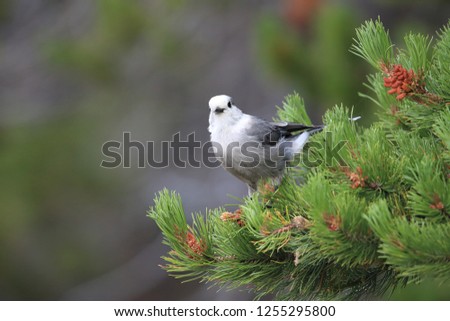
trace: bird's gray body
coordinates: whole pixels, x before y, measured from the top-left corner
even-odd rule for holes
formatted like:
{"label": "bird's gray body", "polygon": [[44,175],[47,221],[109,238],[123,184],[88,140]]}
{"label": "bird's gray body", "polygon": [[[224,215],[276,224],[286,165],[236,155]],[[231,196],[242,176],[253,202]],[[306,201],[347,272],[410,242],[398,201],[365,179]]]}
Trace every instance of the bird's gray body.
{"label": "bird's gray body", "polygon": [[254,116],[245,114],[232,103],[231,96],[220,95],[212,98],[209,103],[211,111],[209,121],[209,129],[216,156],[222,163],[225,169],[248,185],[250,195],[256,191],[258,182],[262,179],[269,178],[279,182],[283,175],[287,163],[293,160],[294,156],[302,150],[311,133],[322,130],[323,126],[308,126],[301,124],[282,122],[269,122]]}

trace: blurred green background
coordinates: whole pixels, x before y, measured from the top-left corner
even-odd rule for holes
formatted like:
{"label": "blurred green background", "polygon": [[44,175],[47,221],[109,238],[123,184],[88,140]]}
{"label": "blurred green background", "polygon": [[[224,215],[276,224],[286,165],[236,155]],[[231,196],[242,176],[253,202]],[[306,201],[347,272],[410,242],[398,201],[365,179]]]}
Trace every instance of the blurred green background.
{"label": "blurred green background", "polygon": [[[312,120],[320,123],[323,112],[335,104],[354,106],[355,114],[363,115],[363,126],[374,121],[375,105],[356,94],[364,89],[365,75],[371,71],[367,64],[348,52],[355,30],[365,19],[381,17],[396,43],[401,44],[402,35],[410,30],[432,34],[448,21],[450,10],[448,0],[400,1],[251,0],[247,1],[126,0],[1,0],[0,9],[0,300],[203,300],[251,299],[252,295],[244,291],[218,291],[196,283],[182,283],[169,277],[158,266],[167,248],[161,245],[161,237],[153,222],[145,216],[156,191],[166,187],[181,192],[187,213],[236,201],[228,195],[244,196],[247,187],[221,169],[168,167],[164,169],[138,168],[135,154],[130,168],[107,169],[100,167],[102,143],[111,140],[121,140],[122,132],[130,132],[132,140],[161,142],[170,140],[178,131],[183,138],[193,131],[201,142],[207,142],[208,99],[215,94],[229,94],[244,111],[270,119],[285,95],[296,91],[305,98]],[[389,299],[422,300],[450,300],[450,286],[427,281],[420,285],[397,290]]]}

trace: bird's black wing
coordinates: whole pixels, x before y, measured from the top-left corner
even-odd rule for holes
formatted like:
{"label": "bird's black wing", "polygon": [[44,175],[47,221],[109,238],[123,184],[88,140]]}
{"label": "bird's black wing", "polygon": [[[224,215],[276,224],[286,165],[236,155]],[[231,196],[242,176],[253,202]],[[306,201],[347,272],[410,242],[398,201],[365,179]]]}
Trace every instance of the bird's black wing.
{"label": "bird's black wing", "polygon": [[285,122],[268,122],[261,119],[255,118],[253,126],[247,129],[247,134],[255,141],[260,142],[265,145],[273,146],[277,144],[280,139],[290,137],[297,133],[307,130],[321,129],[324,126],[310,126],[302,124]]}
{"label": "bird's black wing", "polygon": [[321,125],[316,126],[312,125],[308,125],[296,123],[284,122],[272,122],[271,124],[277,128],[281,131],[283,136],[285,137],[289,137],[293,135],[293,132],[297,134],[306,130],[309,130],[320,129],[324,127]]}

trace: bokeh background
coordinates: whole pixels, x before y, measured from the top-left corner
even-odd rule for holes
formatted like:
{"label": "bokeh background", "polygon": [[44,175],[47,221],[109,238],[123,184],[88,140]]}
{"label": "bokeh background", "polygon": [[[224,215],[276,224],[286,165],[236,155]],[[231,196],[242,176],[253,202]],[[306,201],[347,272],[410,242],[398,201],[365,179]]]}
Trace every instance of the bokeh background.
{"label": "bokeh background", "polygon": [[[365,19],[381,17],[395,42],[401,44],[402,35],[410,30],[433,35],[449,19],[450,9],[448,0],[406,1],[247,0],[210,1],[160,0],[0,0],[0,300],[236,300],[253,298],[247,291],[226,291],[195,283],[183,283],[170,277],[157,266],[163,263],[160,257],[167,251],[156,225],[145,216],[156,192],[165,187],[181,192],[187,213],[238,202],[229,195],[240,197],[246,195],[246,186],[221,169],[168,167],[163,169],[138,168],[134,151],[130,168],[105,169],[100,167],[102,143],[112,140],[121,141],[123,132],[130,132],[132,140],[161,142],[170,140],[178,131],[183,138],[193,131],[200,142],[207,142],[208,101],[211,96],[224,93],[233,96],[236,104],[246,111],[270,119],[285,95],[296,91],[305,98],[312,120],[320,123],[323,112],[335,104],[354,106],[355,114],[364,115],[362,125],[368,125],[373,121],[376,110],[371,102],[358,96],[370,67],[348,52],[355,30]],[[390,299],[450,299],[450,286],[428,282],[396,291]]]}

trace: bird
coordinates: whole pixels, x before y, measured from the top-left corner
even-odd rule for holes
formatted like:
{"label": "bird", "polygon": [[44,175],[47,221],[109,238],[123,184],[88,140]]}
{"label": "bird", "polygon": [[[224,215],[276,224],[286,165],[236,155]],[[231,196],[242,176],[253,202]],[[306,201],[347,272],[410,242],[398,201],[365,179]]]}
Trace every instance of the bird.
{"label": "bird", "polygon": [[258,185],[261,180],[271,179],[276,184],[280,184],[288,163],[294,160],[295,155],[301,152],[311,135],[323,130],[324,125],[309,125],[287,122],[271,122],[243,112],[234,104],[232,97],[225,95],[216,95],[209,100],[209,125],[208,129],[215,156],[226,170],[248,185],[248,195],[253,195],[257,190]]}

